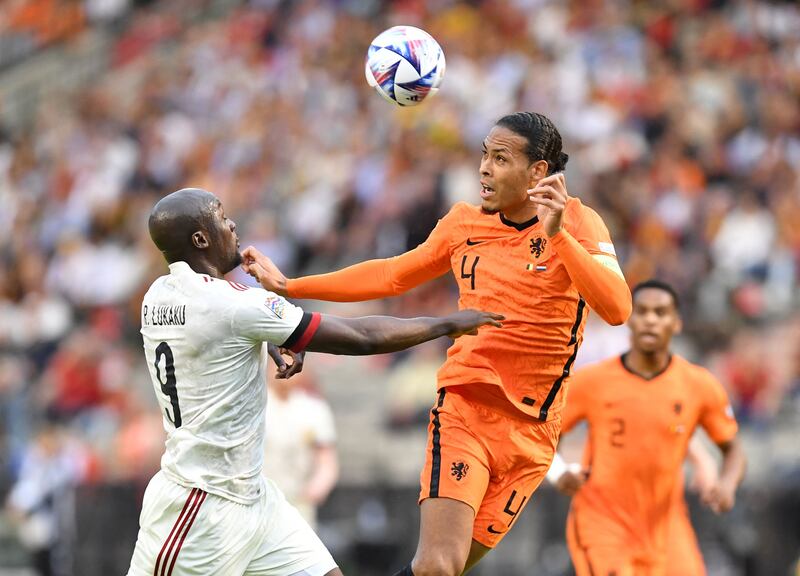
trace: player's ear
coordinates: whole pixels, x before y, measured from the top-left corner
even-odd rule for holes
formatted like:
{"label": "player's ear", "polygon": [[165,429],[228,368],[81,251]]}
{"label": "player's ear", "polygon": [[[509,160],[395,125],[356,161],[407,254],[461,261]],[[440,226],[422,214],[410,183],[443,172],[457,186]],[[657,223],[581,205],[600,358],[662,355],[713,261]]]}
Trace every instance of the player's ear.
{"label": "player's ear", "polygon": [[682,320],[680,316],[676,313],[675,317],[674,328],[673,334],[679,334],[682,332],[683,326]]}
{"label": "player's ear", "polygon": [[546,176],[549,168],[547,161],[543,160],[539,160],[532,163],[529,168],[529,187],[533,188],[540,180]]}
{"label": "player's ear", "polygon": [[194,246],[199,249],[207,249],[209,246],[209,241],[207,236],[204,231],[200,230],[193,233],[191,238]]}

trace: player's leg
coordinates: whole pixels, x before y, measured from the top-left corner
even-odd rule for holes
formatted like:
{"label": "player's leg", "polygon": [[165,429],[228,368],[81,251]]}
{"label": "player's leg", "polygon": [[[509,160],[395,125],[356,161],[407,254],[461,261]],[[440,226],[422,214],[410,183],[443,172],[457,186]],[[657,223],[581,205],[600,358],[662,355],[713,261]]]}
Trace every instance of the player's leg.
{"label": "player's leg", "polygon": [[418,546],[412,563],[397,574],[412,574],[416,576],[459,576],[466,564],[470,550],[475,512],[480,505],[489,480],[488,458],[481,440],[477,437],[469,419],[470,409],[459,395],[441,390],[431,412],[425,466],[421,474],[420,509],[420,534]]}
{"label": "player's leg", "polygon": [[457,500],[439,497],[425,499],[420,506],[420,534],[417,550],[411,565],[414,576],[457,576],[461,573],[468,559],[475,512],[471,506]]}
{"label": "player's leg", "polygon": [[466,565],[463,572],[464,575],[481,560],[491,549],[473,539],[471,545]]}
{"label": "player's leg", "polygon": [[[585,537],[581,539],[581,533],[585,533],[587,529],[585,524],[578,528],[573,508],[570,512],[567,521],[567,546],[577,576],[605,576],[612,573],[618,576],[634,576],[633,561],[631,557],[630,549],[621,542],[616,545],[610,541],[604,544],[588,543]],[[591,532],[596,533],[608,533],[603,527],[598,526]]]}
{"label": "player's leg", "polygon": [[341,572],[327,549],[296,508],[289,503],[283,494],[271,480],[265,479],[262,485],[262,494],[260,515],[262,520],[257,537],[259,541],[258,548],[251,558],[243,576],[341,576]]}
{"label": "player's leg", "polygon": [[146,490],[140,520],[140,528],[128,575],[133,576],[179,576],[201,572],[207,573],[241,575],[251,551],[252,542],[249,536],[258,526],[257,520],[248,514],[251,507],[233,502],[198,489],[187,488],[169,481],[160,471],[151,481]]}

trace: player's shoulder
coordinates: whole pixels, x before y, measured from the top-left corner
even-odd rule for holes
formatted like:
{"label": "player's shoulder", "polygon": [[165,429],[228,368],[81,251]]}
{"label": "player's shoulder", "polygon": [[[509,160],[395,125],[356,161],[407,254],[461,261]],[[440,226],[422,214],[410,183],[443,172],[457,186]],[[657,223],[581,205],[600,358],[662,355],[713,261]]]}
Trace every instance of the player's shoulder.
{"label": "player's shoulder", "polygon": [[700,365],[691,362],[687,359],[675,353],[672,358],[672,370],[677,373],[680,377],[689,381],[695,386],[707,388],[715,388],[721,386],[721,384],[711,371]]}
{"label": "player's shoulder", "polygon": [[578,197],[570,197],[566,204],[564,217],[566,221],[575,225],[579,225],[584,222],[602,222],[602,219],[596,210],[585,204]]}
{"label": "player's shoulder", "polygon": [[447,213],[444,218],[448,220],[459,221],[468,221],[485,215],[480,206],[475,205],[462,201],[461,201],[454,204]]}
{"label": "player's shoulder", "polygon": [[571,379],[573,385],[583,386],[586,385],[592,385],[598,383],[605,384],[610,381],[609,376],[623,372],[624,370],[618,355],[604,360],[584,366],[574,372]]}

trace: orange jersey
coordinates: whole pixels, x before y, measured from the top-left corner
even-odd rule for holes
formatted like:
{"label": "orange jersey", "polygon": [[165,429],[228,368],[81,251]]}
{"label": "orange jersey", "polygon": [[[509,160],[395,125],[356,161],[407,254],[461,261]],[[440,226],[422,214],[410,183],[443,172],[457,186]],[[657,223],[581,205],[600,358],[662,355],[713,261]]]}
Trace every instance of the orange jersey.
{"label": "orange jersey", "polygon": [[619,322],[624,321],[630,310],[630,293],[622,277],[593,259],[591,254],[613,258],[614,251],[608,231],[598,214],[574,198],[570,198],[564,212],[563,231],[549,239],[537,217],[521,225],[510,222],[501,215],[484,213],[478,206],[458,202],[439,222],[426,241],[415,249],[394,258],[365,262],[337,272],[287,281],[287,291],[291,297],[346,301],[370,299],[399,294],[452,270],[459,287],[459,309],[472,308],[504,314],[504,328],[482,327],[477,336],[457,338],[438,374],[438,388],[467,384],[498,385],[512,404],[527,415],[546,421],[561,413],[563,399],[562,385],[569,372],[582,338],[588,303]]}
{"label": "orange jersey", "polygon": [[716,443],[730,441],[738,431],[725,390],[708,371],[674,355],[665,371],[648,380],[627,370],[620,356],[577,371],[569,383],[567,407],[564,412],[562,429],[565,433],[581,420],[589,421],[590,478],[573,499],[572,513],[577,537],[584,548],[623,546],[635,552],[634,558],[663,562],[667,545],[668,530],[676,502],[682,500],[682,468],[689,441],[697,425],[701,425]]}

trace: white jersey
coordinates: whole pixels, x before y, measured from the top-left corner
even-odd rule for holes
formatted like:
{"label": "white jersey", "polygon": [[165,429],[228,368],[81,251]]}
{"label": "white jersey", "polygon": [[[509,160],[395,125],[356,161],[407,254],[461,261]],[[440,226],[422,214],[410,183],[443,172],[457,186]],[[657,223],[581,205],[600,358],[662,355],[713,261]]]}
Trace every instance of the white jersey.
{"label": "white jersey", "polygon": [[157,279],[145,295],[142,306],[141,330],[148,367],[161,410],[167,437],[161,468],[166,476],[178,484],[199,489],[244,504],[251,504],[259,500],[265,422],[266,388],[261,353],[263,341],[290,347],[300,340],[306,344],[316,324],[310,315],[271,292],[195,273],[185,261],[170,264],[170,274]]}

